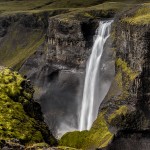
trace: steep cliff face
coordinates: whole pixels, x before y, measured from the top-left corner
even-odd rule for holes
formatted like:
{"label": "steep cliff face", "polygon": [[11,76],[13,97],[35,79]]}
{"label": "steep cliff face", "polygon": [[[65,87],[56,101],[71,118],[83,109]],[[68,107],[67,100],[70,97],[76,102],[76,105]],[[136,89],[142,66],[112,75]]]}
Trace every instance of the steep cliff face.
{"label": "steep cliff face", "polygon": [[82,103],[80,101],[82,94],[84,73],[83,72],[87,60],[90,54],[90,50],[92,46],[93,40],[93,36],[98,25],[98,21],[96,20],[84,19],[83,21],[75,20],[62,20],[57,17],[49,18],[48,25],[48,29],[46,35],[46,40],[44,44],[38,49],[36,53],[29,58],[21,67],[20,72],[24,73],[29,78],[30,78],[35,87],[36,92],[35,97],[41,104],[46,120],[52,130],[56,131],[58,128],[65,131],[69,129],[62,129],[71,126],[75,129],[77,125],[78,106]]}
{"label": "steep cliff face", "polygon": [[[76,133],[76,132],[69,133],[64,135],[60,141],[60,144],[63,144],[85,149],[93,149],[96,147],[100,149],[109,150],[133,150],[137,149],[142,150],[146,150],[150,149],[149,144],[150,138],[149,140],[150,129],[149,131],[150,123],[149,117],[150,119],[149,94],[149,64],[150,36],[149,32],[150,30],[150,26],[147,19],[143,20],[144,17],[148,15],[149,9],[145,8],[141,8],[138,6],[121,14],[121,17],[117,17],[114,23],[114,28],[112,32],[112,37],[114,40],[114,42],[112,50],[116,52],[115,69],[115,76],[110,89],[108,93],[100,107],[100,111],[98,117],[94,123],[90,131],[85,132],[85,131]],[[77,140],[66,142],[67,138],[76,139]],[[82,141],[82,145],[81,146],[77,139],[80,137]],[[138,19],[142,19],[141,23]],[[144,15],[141,18],[140,14]],[[108,143],[110,145],[107,147]]]}
{"label": "steep cliff face", "polygon": [[48,37],[48,59],[52,62],[56,64],[57,63],[62,65],[63,64],[70,66],[78,67],[84,63],[87,59],[90,53],[90,48],[92,47],[93,41],[93,36],[95,33],[95,31],[98,26],[98,21],[94,20],[85,20],[81,21],[75,20],[68,20],[56,18],[49,20]]}
{"label": "steep cliff face", "polygon": [[[113,149],[118,150],[120,149],[125,150],[129,149],[134,150],[134,149],[147,150],[149,149],[150,120],[149,93],[149,66],[150,34],[150,26],[147,19],[145,24],[144,20],[139,23],[131,22],[127,19],[131,18],[134,19],[134,15],[139,11],[142,11],[139,8],[135,10],[124,15],[116,24],[115,31],[115,38],[116,60],[116,75],[109,92],[102,105],[100,111],[106,110],[105,118],[110,127],[110,131],[116,133],[116,131],[121,130],[115,137],[110,145],[108,149]],[[126,110],[121,110],[121,107],[126,107]]]}

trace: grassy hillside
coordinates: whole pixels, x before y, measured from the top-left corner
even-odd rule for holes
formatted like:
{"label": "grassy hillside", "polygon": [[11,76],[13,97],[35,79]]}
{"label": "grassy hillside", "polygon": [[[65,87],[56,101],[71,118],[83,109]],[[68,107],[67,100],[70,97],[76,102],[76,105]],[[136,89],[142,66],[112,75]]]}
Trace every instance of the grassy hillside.
{"label": "grassy hillside", "polygon": [[39,0],[24,0],[16,1],[18,0],[11,1],[7,1],[1,0],[0,3],[0,10],[1,12],[8,11],[24,11],[35,10],[48,9],[63,8],[67,8],[84,7],[91,6],[101,3],[101,1],[104,1],[102,0],[81,0],[83,1],[79,0],[75,0],[77,1],[71,0],[41,0],[43,1]]}
{"label": "grassy hillside", "polygon": [[[17,69],[21,66],[23,62],[37,50],[44,41],[45,39],[45,25],[46,27],[45,21],[43,16],[39,14],[40,15],[22,15],[24,14],[20,15],[21,16],[16,15],[9,17],[4,17],[0,18],[0,31],[1,35],[2,35],[0,42],[0,64],[4,66],[10,67],[14,67]],[[3,36],[2,34],[3,32],[4,34]]]}
{"label": "grassy hillside", "polygon": [[148,4],[145,4],[139,9],[135,12],[133,16],[129,16],[123,19],[123,21],[124,21],[131,24],[136,25],[143,25],[150,24],[150,3],[146,3]]}
{"label": "grassy hillside", "polygon": [[106,2],[113,2],[130,3],[139,3],[148,2],[148,0],[6,0],[0,0],[0,12],[11,11],[24,11],[35,10],[48,9],[65,8],[75,8],[88,7],[100,4]]}
{"label": "grassy hillside", "polygon": [[[20,63],[21,65],[23,61],[35,52],[38,47],[42,44],[44,40],[44,36],[42,35],[42,31],[38,30],[28,31],[24,31],[20,29],[13,27],[10,32],[4,38],[1,46],[0,47],[0,62],[1,64],[9,67],[13,67],[15,66],[18,68]],[[23,34],[20,34],[21,33]]]}

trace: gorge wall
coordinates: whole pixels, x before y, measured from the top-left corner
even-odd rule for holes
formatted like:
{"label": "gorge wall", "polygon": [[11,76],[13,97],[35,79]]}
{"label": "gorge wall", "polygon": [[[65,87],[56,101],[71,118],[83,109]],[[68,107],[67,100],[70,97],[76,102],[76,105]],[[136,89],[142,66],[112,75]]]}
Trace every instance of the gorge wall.
{"label": "gorge wall", "polygon": [[[49,17],[48,24],[45,37],[45,41],[33,55],[27,59],[20,69],[19,71],[25,75],[31,80],[34,85],[35,89],[35,99],[41,104],[43,112],[45,116],[46,121],[54,133],[55,135],[55,131],[59,132],[61,135],[67,131],[75,130],[79,128],[78,127],[79,116],[83,90],[84,80],[84,73],[86,62],[90,56],[91,50],[93,43],[93,39],[97,28],[99,24],[99,19],[82,18],[82,22],[81,20],[76,18],[67,20],[58,16],[54,17]],[[113,68],[112,57],[113,53],[109,50],[109,46],[111,43],[111,39],[109,44],[105,46],[106,52],[104,52],[102,61],[100,66],[104,69],[101,77],[103,78],[101,85],[105,85],[110,82],[114,73]],[[104,86],[100,88],[106,88]]]}
{"label": "gorge wall", "polygon": [[[85,64],[91,52],[91,48],[93,44],[93,37],[98,26],[100,18],[110,18],[115,15],[116,7],[109,10],[102,10],[96,7],[96,9],[92,8],[77,10],[62,9],[38,11],[32,10],[21,12],[8,13],[0,14],[0,65],[7,66],[19,71],[24,77],[29,79],[34,86],[35,91],[34,98],[42,106],[42,110],[44,114],[45,120],[54,134],[58,128],[69,131],[78,128],[78,117],[81,103],[84,77]],[[103,62],[107,59],[110,59],[105,56]],[[105,78],[109,79],[109,75]]]}
{"label": "gorge wall", "polygon": [[[150,149],[149,143],[150,125],[150,119],[149,121],[150,116],[149,97],[149,62],[150,40],[150,24],[143,24],[144,22],[140,24],[131,22],[125,19],[126,17],[130,16],[134,16],[134,13],[138,10],[134,10],[125,14],[117,22],[114,30],[115,38],[116,60],[116,75],[109,92],[103,103],[101,107],[101,111],[105,109],[107,110],[106,116],[108,123],[110,127],[110,131],[115,132],[119,130],[119,133],[115,135],[113,141],[110,145],[108,149],[113,150],[133,150],[137,149],[142,150],[146,150]],[[127,108],[121,110],[121,106],[122,107]],[[131,19],[134,21],[134,17]]]}
{"label": "gorge wall", "polygon": [[46,33],[46,40],[32,56],[28,59],[25,62],[22,66],[19,71],[24,74],[31,80],[35,87],[35,98],[40,102],[46,121],[51,129],[54,131],[59,130],[60,133],[78,128],[78,107],[82,98],[82,93],[84,78],[84,71],[86,62],[90,54],[90,50],[92,46],[93,40],[93,36],[98,25],[98,20],[91,20],[87,19],[82,21],[76,20],[72,20],[66,21],[55,17],[48,19],[48,27]]}
{"label": "gorge wall", "polygon": [[[115,76],[109,91],[100,107],[98,117],[94,123],[90,131],[77,132],[67,133],[61,138],[60,145],[66,145],[84,149],[95,149],[95,148],[107,150],[133,150],[137,149],[142,150],[146,150],[150,149],[149,144],[149,136],[150,132],[149,127],[149,114],[150,116],[149,107],[149,62],[150,38],[149,34],[150,28],[149,23],[144,19],[140,21],[138,19],[144,18],[144,14],[149,13],[149,8],[145,7],[145,8],[136,7],[125,12],[116,18],[113,29],[112,34],[113,42],[114,40],[112,51],[115,51],[116,55],[115,62]],[[69,139],[77,139],[72,142],[65,143]],[[82,142],[82,146],[78,141],[78,137]],[[142,17],[139,15],[143,15]]]}
{"label": "gorge wall", "polygon": [[[50,128],[54,131],[60,126],[60,122],[63,122],[65,119],[70,125],[73,122],[72,126],[77,128],[77,107],[82,91],[83,79],[83,71],[85,67],[85,63],[87,59],[90,54],[90,49],[92,45],[93,41],[93,36],[98,25],[97,21],[86,19],[82,21],[76,20],[71,20],[67,22],[58,18],[52,18],[50,17],[66,11],[62,10],[63,11],[54,11],[50,13],[26,14],[18,14],[7,16],[2,16],[0,19],[0,64],[6,66],[19,70],[20,73],[30,80],[34,86],[35,91],[34,98],[41,104],[45,117]],[[90,28],[89,32],[87,32],[86,28]],[[72,120],[76,120],[74,123]]]}

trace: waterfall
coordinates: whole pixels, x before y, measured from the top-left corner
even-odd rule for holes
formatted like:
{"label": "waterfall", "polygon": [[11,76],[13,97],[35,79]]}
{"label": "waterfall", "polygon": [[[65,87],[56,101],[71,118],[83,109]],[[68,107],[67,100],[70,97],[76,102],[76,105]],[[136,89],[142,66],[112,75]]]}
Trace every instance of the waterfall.
{"label": "waterfall", "polygon": [[81,110],[80,118],[79,123],[79,129],[80,131],[85,130],[89,130],[91,127],[94,120],[96,119],[98,112],[99,107],[103,99],[100,99],[100,90],[99,86],[100,82],[100,65],[103,52],[105,44],[110,35],[111,25],[113,21],[111,20],[107,21],[101,21],[97,30],[97,34],[92,50],[89,60],[86,67],[86,73],[84,87],[82,103]]}

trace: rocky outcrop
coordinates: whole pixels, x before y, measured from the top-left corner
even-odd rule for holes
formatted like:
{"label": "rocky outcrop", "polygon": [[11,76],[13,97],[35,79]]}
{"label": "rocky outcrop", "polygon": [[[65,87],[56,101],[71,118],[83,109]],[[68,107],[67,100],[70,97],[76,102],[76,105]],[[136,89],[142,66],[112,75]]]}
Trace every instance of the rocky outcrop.
{"label": "rocky outcrop", "polygon": [[48,58],[49,62],[57,63],[62,65],[66,64],[65,65],[74,67],[78,67],[81,65],[85,64],[85,62],[90,54],[90,48],[92,47],[93,41],[93,35],[95,35],[95,31],[98,26],[98,21],[94,20],[85,20],[81,21],[75,20],[62,20],[58,18],[54,18],[49,20],[48,37]]}
{"label": "rocky outcrop", "polygon": [[24,145],[28,144],[29,145],[35,143],[41,142],[45,142],[51,145],[54,145],[58,143],[49,130],[47,125],[45,123],[42,114],[41,109],[39,104],[33,101],[33,93],[34,91],[29,81],[21,77],[17,72],[13,72],[9,69],[3,67],[0,71],[0,107],[1,105],[0,112],[0,134],[1,138],[0,141],[0,146],[1,148],[6,147],[14,148],[14,149],[18,147],[22,147],[21,144]]}

